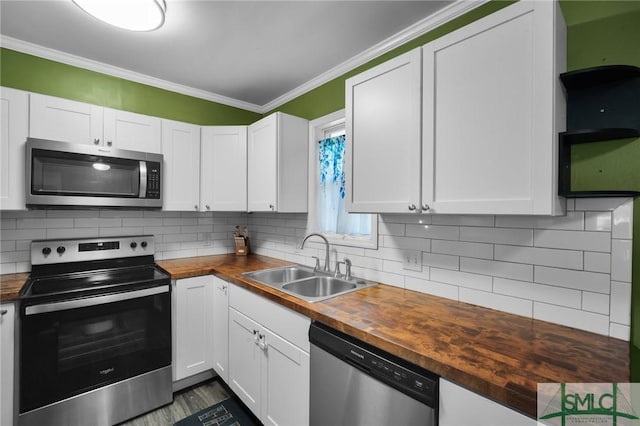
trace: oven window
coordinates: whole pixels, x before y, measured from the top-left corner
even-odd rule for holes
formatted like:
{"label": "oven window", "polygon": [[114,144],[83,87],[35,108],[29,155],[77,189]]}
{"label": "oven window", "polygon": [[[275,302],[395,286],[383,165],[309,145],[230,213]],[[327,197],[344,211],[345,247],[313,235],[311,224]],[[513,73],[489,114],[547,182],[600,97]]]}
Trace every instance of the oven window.
{"label": "oven window", "polygon": [[169,293],[156,295],[96,306],[22,316],[20,410],[24,412],[113,383],[169,365],[171,361],[171,318]]}
{"label": "oven window", "polygon": [[139,161],[133,160],[104,157],[99,157],[92,155],[34,149],[32,160],[32,194],[47,195],[90,196],[119,197],[138,197],[140,181]]}

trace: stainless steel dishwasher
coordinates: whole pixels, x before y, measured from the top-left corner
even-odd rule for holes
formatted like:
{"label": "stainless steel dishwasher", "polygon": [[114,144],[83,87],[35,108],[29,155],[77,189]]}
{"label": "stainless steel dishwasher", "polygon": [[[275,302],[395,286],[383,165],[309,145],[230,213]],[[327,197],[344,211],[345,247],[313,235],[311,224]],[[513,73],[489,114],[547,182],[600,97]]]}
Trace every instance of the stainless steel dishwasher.
{"label": "stainless steel dishwasher", "polygon": [[432,373],[315,321],[310,328],[309,335],[311,344],[310,355],[310,426],[319,426],[357,425],[366,426],[413,426],[418,425],[433,426],[438,424],[437,408],[438,404],[438,377]]}

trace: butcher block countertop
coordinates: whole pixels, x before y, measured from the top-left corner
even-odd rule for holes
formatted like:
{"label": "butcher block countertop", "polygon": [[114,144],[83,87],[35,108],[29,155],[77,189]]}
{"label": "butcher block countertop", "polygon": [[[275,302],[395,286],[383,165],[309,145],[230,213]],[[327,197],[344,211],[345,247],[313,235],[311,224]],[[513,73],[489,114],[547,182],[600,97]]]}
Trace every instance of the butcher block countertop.
{"label": "butcher block countertop", "polygon": [[[537,384],[548,382],[630,382],[629,342],[558,325],[382,284],[314,303],[307,302],[243,277],[241,273],[286,265],[292,262],[257,255],[237,256],[231,254],[159,261],[157,263],[176,279],[212,274],[224,279],[425,368],[451,381],[536,419]],[[2,299],[6,300],[3,278]]]}

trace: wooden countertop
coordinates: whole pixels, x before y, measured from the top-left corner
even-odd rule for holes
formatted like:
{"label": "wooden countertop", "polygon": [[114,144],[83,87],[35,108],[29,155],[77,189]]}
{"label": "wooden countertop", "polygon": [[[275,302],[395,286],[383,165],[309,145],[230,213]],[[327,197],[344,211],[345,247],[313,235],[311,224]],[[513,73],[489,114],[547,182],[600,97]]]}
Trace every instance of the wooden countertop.
{"label": "wooden countertop", "polygon": [[[294,310],[425,368],[449,380],[534,418],[537,410],[537,384],[547,382],[630,382],[629,342],[558,325],[381,284],[320,302],[309,303],[243,277],[240,273],[290,264],[290,262],[258,255],[243,256],[220,255],[160,261],[156,262],[176,279],[212,274],[266,297]],[[5,281],[3,276],[2,287],[3,301]]]}
{"label": "wooden countertop", "polygon": [[14,274],[6,274],[0,275],[0,302],[11,302],[17,300],[20,291],[25,282],[29,276],[29,273],[18,273]]}

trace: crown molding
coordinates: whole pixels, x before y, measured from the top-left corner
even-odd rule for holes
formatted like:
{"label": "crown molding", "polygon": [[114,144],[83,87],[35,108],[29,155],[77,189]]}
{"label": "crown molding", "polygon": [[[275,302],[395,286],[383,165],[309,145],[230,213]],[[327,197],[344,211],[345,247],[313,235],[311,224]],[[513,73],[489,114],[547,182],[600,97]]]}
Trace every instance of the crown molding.
{"label": "crown molding", "polygon": [[124,79],[170,91],[210,101],[250,111],[263,114],[263,108],[258,105],[238,100],[206,91],[175,83],[107,64],[24,41],[3,35],[0,38],[0,46],[9,49],[77,67]]}
{"label": "crown molding", "polygon": [[489,2],[491,0],[459,0],[429,16],[409,27],[377,44],[344,62],[264,105],[263,106],[264,113],[271,111],[288,102],[374,59],[464,14]]}
{"label": "crown molding", "polygon": [[262,106],[168,81],[89,59],[24,41],[4,35],[0,36],[0,46],[9,49],[120,78],[182,94],[258,113],[263,114],[273,110],[286,103],[380,56],[486,3],[491,0],[459,0],[446,7],[329,70]]}

